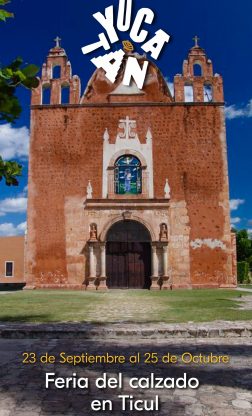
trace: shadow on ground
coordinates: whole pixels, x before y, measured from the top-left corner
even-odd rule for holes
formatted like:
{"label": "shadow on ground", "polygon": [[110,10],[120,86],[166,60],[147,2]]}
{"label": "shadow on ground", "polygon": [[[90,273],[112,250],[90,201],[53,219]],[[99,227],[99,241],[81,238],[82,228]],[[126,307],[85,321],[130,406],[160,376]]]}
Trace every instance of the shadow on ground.
{"label": "shadow on ground", "polygon": [[22,291],[25,285],[25,283],[9,284],[0,283],[0,292],[10,291],[14,292],[15,291]]}
{"label": "shadow on ground", "polygon": [[[101,414],[90,410],[90,402],[96,398],[113,400],[114,405],[113,412],[102,412],[103,415],[135,415],[139,412],[122,412],[118,395],[123,394],[133,394],[137,398],[153,398],[157,393],[160,397],[161,409],[157,412],[141,412],[142,415],[162,416],[175,415],[239,415],[241,410],[232,408],[232,401],[236,399],[236,392],[249,392],[252,388],[252,361],[251,340],[230,340],[229,345],[223,338],[217,341],[207,340],[189,340],[183,339],[158,341],[158,340],[123,339],[111,341],[102,340],[98,341],[90,340],[44,340],[0,340],[1,363],[0,368],[0,388],[1,410],[11,411],[8,416],[33,415],[31,416],[68,415],[75,416]],[[127,362],[130,356],[139,352],[142,363],[135,365],[127,363],[123,364],[82,364],[75,367],[69,364],[34,365],[22,364],[22,355],[23,351],[34,352],[39,356],[47,352],[57,357],[63,351],[70,355],[85,353],[96,355],[102,355],[108,352],[112,355],[124,354]],[[189,390],[141,390],[133,391],[128,386],[128,379],[132,377],[148,377],[152,372],[158,377],[180,377],[186,372],[189,378],[194,376],[200,380],[200,387],[197,391]],[[180,357],[183,352],[189,352],[195,355],[201,354],[206,355],[212,353],[220,355],[229,355],[231,359],[231,364],[205,364],[201,365],[183,364],[143,364],[144,354],[148,352],[156,352],[160,358],[169,352]],[[54,372],[60,377],[70,377],[74,371],[80,376],[89,378],[90,386],[88,390],[71,389],[67,390],[45,389],[45,372]],[[124,390],[97,390],[94,385],[94,380],[105,372],[112,376],[122,371],[124,379]],[[243,415],[249,415],[244,409]]]}

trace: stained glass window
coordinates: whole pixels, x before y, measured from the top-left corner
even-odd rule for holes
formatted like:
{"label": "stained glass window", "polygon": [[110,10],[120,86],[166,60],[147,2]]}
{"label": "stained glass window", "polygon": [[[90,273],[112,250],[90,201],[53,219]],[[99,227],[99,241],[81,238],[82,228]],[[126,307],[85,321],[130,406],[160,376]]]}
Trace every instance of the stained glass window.
{"label": "stained glass window", "polygon": [[131,155],[126,155],[121,157],[116,161],[115,168],[115,193],[120,194],[140,194],[142,191],[142,177],[141,164],[139,160],[135,157]]}

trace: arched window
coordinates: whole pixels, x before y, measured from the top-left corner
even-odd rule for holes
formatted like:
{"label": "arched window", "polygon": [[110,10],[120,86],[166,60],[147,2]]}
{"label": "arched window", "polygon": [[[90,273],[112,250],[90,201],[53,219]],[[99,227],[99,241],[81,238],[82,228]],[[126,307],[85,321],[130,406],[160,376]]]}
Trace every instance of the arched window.
{"label": "arched window", "polygon": [[130,155],[125,155],[116,160],[115,167],[115,174],[114,178],[115,184],[115,194],[138,194],[142,193],[142,172],[141,163],[137,157]]}
{"label": "arched window", "polygon": [[185,85],[184,88],[184,92],[185,102],[193,102],[194,100],[193,90],[193,86],[191,85]]}
{"label": "arched window", "polygon": [[44,85],[42,89],[42,104],[44,105],[48,105],[50,104],[51,96],[51,90],[50,85]]}
{"label": "arched window", "polygon": [[70,89],[69,85],[62,85],[61,90],[61,104],[69,104],[70,100]]}
{"label": "arched window", "polygon": [[61,66],[59,65],[57,65],[53,67],[52,70],[52,78],[55,79],[60,79],[61,77]]}
{"label": "arched window", "polygon": [[213,98],[212,85],[210,84],[205,84],[204,87],[204,102],[212,102]]}
{"label": "arched window", "polygon": [[193,68],[194,76],[202,76],[202,68],[200,64],[198,63],[197,63],[193,65]]}

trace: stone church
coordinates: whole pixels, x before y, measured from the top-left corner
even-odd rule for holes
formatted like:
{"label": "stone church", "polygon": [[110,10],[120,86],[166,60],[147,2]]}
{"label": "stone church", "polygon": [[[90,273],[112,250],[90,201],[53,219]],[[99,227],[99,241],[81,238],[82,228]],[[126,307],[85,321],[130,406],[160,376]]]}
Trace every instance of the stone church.
{"label": "stone church", "polygon": [[[174,77],[174,96],[170,92],[166,81],[157,66],[150,60],[143,90],[139,90],[133,80],[129,87],[122,84],[125,66],[125,60],[114,85],[108,80],[102,70],[95,70],[82,95],[80,78],[72,73],[71,65],[57,38],[56,46],[51,49],[43,67],[39,87],[32,92],[31,115],[31,132],[28,193],[28,229],[26,242],[25,269],[27,288],[53,288],[99,290],[114,288],[129,288],[150,289],[234,287],[236,283],[235,239],[230,230],[229,190],[222,76],[214,74],[212,62],[198,44],[197,37],[183,64],[182,73]],[[142,63],[147,57],[130,52]]]}

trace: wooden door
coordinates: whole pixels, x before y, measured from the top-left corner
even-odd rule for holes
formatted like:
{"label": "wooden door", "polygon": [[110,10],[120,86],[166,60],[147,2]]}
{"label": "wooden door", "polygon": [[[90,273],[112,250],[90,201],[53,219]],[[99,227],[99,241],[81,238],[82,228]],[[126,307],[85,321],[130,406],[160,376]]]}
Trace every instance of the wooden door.
{"label": "wooden door", "polygon": [[113,288],[128,288],[127,272],[126,267],[127,262],[126,261],[127,243],[113,242],[108,243],[106,248],[107,254],[106,258],[107,264],[106,266],[108,279],[107,278],[107,283],[108,287]]}
{"label": "wooden door", "polygon": [[150,243],[142,242],[107,242],[107,284],[109,288],[140,288],[149,289],[151,285],[151,281],[150,277],[151,273],[151,256]]}

